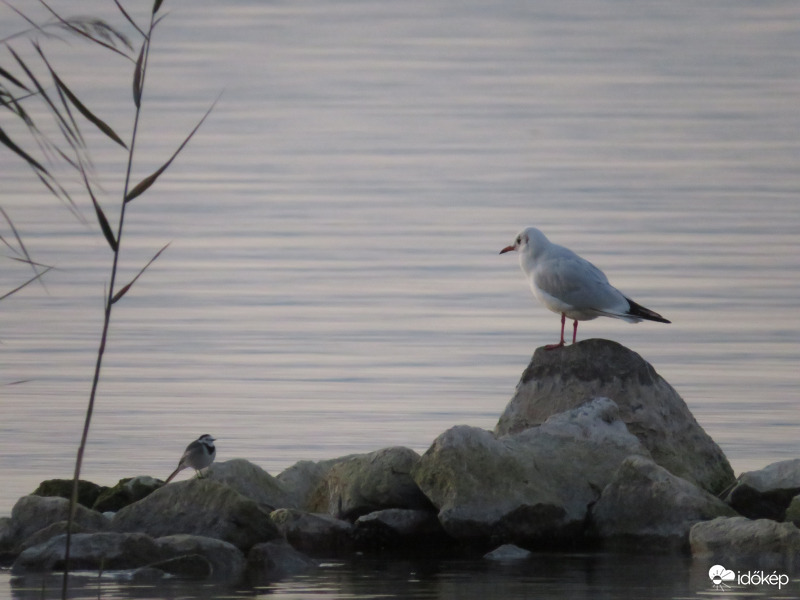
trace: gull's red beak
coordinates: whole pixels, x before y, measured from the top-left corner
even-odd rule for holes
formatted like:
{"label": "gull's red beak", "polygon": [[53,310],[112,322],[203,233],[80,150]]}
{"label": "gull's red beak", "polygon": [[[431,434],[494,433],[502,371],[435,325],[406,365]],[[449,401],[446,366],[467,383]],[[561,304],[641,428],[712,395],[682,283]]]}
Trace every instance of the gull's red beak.
{"label": "gull's red beak", "polygon": [[512,245],[513,246],[508,246],[504,248],[500,251],[500,255],[501,254],[511,251],[514,251],[516,248]]}

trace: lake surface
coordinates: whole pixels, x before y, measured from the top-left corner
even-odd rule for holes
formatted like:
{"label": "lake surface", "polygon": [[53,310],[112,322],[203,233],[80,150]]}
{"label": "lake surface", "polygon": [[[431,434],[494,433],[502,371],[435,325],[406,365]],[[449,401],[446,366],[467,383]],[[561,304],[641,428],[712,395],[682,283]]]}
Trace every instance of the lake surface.
{"label": "lake surface", "polygon": [[[137,181],[162,164],[222,90],[222,97],[207,122],[151,190],[128,205],[120,280],[128,282],[160,247],[172,243],[116,308],[82,477],[107,485],[136,474],[167,477],[187,443],[206,431],[219,438],[217,460],[246,457],[274,474],[302,459],[319,460],[401,444],[423,453],[439,433],[458,423],[493,429],[535,347],[558,341],[559,318],[534,302],[514,255],[497,255],[528,224],[598,264],[618,288],[674,322],[668,325],[602,319],[581,324],[578,336],[612,338],[641,354],[675,387],[739,473],[798,456],[800,319],[800,8],[795,1],[639,2],[635,0],[510,1],[290,2],[183,0],[164,3],[170,13],[155,31],[134,173]],[[0,515],[44,479],[71,476],[87,401],[111,256],[87,199],[75,193],[84,223],[45,191],[21,164],[3,152],[0,204],[13,219],[33,259],[57,268],[0,306]],[[49,40],[44,48],[78,95],[128,140],[132,126],[131,64],[78,42]],[[115,223],[126,156],[87,129],[104,208]],[[3,253],[0,292],[12,289],[30,275]],[[80,14],[98,14],[123,27],[112,2],[82,1]],[[598,595],[588,579],[571,597],[628,597],[624,585]],[[0,6],[0,36],[23,28],[9,8]],[[493,585],[470,569],[446,568],[444,576]],[[290,581],[270,594],[280,598],[303,597]],[[52,2],[66,15],[75,14],[72,2]],[[455,597],[437,588],[418,597]],[[540,589],[535,581],[509,598]],[[34,60],[27,44],[16,42],[22,54]]]}

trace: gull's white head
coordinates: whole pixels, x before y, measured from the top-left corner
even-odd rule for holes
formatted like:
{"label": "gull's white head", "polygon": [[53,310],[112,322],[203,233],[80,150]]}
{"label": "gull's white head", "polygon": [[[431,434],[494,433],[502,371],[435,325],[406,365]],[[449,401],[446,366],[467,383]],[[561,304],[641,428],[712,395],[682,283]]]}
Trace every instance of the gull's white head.
{"label": "gull's white head", "polygon": [[513,244],[504,248],[499,252],[502,254],[511,251],[517,251],[521,253],[531,253],[535,254],[544,249],[549,242],[545,235],[539,230],[533,227],[527,227],[517,235]]}
{"label": "gull's white head", "polygon": [[530,273],[538,256],[551,244],[546,236],[539,230],[533,227],[527,227],[517,235],[513,244],[502,249],[500,254],[512,251],[517,251],[520,255],[520,263],[521,267],[525,273]]}

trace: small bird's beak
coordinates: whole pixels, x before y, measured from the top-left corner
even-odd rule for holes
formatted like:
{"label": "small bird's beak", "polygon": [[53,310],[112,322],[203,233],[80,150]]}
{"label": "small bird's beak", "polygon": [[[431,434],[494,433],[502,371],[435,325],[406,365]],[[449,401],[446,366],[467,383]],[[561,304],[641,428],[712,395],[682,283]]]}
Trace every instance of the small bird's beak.
{"label": "small bird's beak", "polygon": [[512,245],[513,246],[508,246],[504,248],[500,251],[500,255],[501,254],[511,251],[514,251],[516,248]]}

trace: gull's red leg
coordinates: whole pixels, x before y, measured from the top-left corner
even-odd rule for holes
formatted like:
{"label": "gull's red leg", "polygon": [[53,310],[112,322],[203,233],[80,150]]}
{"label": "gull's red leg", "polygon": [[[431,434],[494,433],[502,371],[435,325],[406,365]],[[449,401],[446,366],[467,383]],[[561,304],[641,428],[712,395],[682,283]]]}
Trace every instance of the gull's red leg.
{"label": "gull's red leg", "polygon": [[578,320],[574,320],[573,329],[573,339],[572,344],[576,343],[576,337],[578,325]]}
{"label": "gull's red leg", "polygon": [[564,334],[566,315],[562,312],[561,319],[561,335],[559,344],[554,344],[545,346],[545,350],[550,350],[562,347],[565,345]]}

